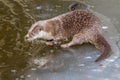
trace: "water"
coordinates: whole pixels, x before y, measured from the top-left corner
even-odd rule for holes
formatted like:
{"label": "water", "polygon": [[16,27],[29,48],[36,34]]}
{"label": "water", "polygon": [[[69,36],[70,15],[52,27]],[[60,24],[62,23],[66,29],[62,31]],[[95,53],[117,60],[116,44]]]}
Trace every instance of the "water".
{"label": "water", "polygon": [[[107,39],[111,46],[114,54],[108,58],[108,59],[98,63],[93,62],[101,53],[101,52],[97,50],[94,46],[89,44],[85,44],[80,46],[75,46],[68,49],[62,49],[58,46],[52,46],[54,47],[47,46],[43,43],[41,43],[38,41],[31,43],[25,42],[24,40],[24,36],[27,32],[27,31],[30,27],[35,21],[47,19],[58,15],[69,11],[67,7],[68,7],[68,5],[74,1],[70,0],[42,0],[44,1],[38,0],[0,0],[0,54],[0,80],[62,80],[115,80],[120,80],[120,63],[119,59],[120,47],[120,22],[119,24],[120,19],[119,15],[120,13],[119,9],[120,7],[120,1],[118,0],[98,0],[100,1],[92,0],[86,0],[84,1],[90,5],[94,6],[91,11],[97,15],[101,20],[103,24],[104,34],[106,39]],[[36,64],[39,63],[39,65]]]}

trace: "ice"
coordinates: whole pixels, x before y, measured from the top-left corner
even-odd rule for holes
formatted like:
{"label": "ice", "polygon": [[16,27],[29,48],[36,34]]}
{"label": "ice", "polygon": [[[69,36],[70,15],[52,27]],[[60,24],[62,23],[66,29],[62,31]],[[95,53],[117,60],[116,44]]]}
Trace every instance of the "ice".
{"label": "ice", "polygon": [[30,76],[32,75],[27,75],[28,78],[32,77]]}
{"label": "ice", "polygon": [[[47,65],[39,69],[34,72],[31,72],[31,75],[34,76],[38,77],[38,79],[47,80],[118,80],[120,79],[119,74],[120,66],[119,57],[120,53],[119,48],[116,43],[117,39],[117,30],[115,30],[114,26],[107,17],[98,13],[96,13],[103,21],[103,25],[105,25],[107,26],[103,26],[105,37],[111,46],[112,48],[112,55],[106,59],[101,61],[102,62],[94,62],[97,57],[100,56],[101,52],[98,51],[94,46],[88,45],[82,45],[81,47],[77,47],[58,51],[57,53],[56,51],[56,55],[53,56],[48,60]],[[111,34],[111,30],[115,33],[113,34],[112,32]],[[63,64],[61,67],[60,64]],[[28,80],[32,80],[32,78]],[[46,67],[48,68],[43,68]],[[112,39],[109,39],[110,38]]]}
{"label": "ice", "polygon": [[12,69],[11,72],[13,73],[18,72],[14,69]]}
{"label": "ice", "polygon": [[102,26],[103,29],[108,29],[108,26]]}
{"label": "ice", "polygon": [[42,9],[42,6],[37,6],[36,9],[38,10]]}
{"label": "ice", "polygon": [[38,70],[35,68],[31,68],[32,71]]}

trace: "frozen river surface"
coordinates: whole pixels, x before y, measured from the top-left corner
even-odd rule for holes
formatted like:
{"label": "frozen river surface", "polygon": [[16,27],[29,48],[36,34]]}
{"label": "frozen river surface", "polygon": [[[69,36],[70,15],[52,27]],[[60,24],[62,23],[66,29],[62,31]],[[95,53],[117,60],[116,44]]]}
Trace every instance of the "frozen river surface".
{"label": "frozen river surface", "polygon": [[[101,19],[103,27],[103,30],[105,37],[111,46],[113,51],[111,56],[105,60],[96,63],[95,60],[101,53],[100,51],[96,49],[93,45],[89,44],[86,44],[74,46],[67,49],[62,49],[58,46],[47,46],[43,43],[39,43],[39,41],[34,42],[32,43],[28,43],[24,41],[24,36],[27,32],[33,22],[39,20],[47,19],[58,15],[69,11],[67,10],[68,5],[72,3],[74,1],[70,0],[66,1],[62,0],[12,0],[0,0],[0,5],[4,7],[0,8],[0,58],[0,80],[120,80],[120,26],[120,22],[119,24],[120,18],[120,10],[119,12],[120,5],[120,1],[118,0],[83,0],[88,4],[94,6],[94,8],[90,10],[95,14]],[[75,0],[78,1],[80,0]]]}

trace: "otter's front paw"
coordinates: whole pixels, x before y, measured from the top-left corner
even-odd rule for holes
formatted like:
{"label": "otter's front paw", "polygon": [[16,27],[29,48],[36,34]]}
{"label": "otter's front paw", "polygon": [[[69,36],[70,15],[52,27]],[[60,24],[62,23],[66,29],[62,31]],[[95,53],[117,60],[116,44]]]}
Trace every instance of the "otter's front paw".
{"label": "otter's front paw", "polygon": [[54,45],[53,42],[46,42],[45,44],[49,46],[53,46]]}
{"label": "otter's front paw", "polygon": [[70,47],[66,44],[61,45],[62,48],[66,48]]}

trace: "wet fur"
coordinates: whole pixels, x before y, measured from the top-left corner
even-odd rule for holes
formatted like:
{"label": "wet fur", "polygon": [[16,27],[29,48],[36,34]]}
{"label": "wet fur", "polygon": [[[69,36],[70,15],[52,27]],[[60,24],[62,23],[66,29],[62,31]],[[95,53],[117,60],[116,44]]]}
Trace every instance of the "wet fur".
{"label": "wet fur", "polygon": [[[62,46],[60,47],[66,48],[77,44],[81,44],[90,42],[91,44],[95,45],[96,48],[102,51],[102,55],[96,59],[96,62],[106,58],[111,52],[111,48],[110,46],[103,36],[102,31],[102,26],[100,20],[92,13],[86,10],[74,10],[56,17],[52,18],[53,19],[43,20],[45,21],[44,28],[43,30],[48,33],[53,37],[53,41],[65,40],[66,39],[71,37],[72,39],[73,40],[68,43],[60,45]],[[39,29],[40,25],[41,27],[40,22],[38,22],[34,23],[38,25],[34,26],[33,25],[34,29],[38,27]]]}

